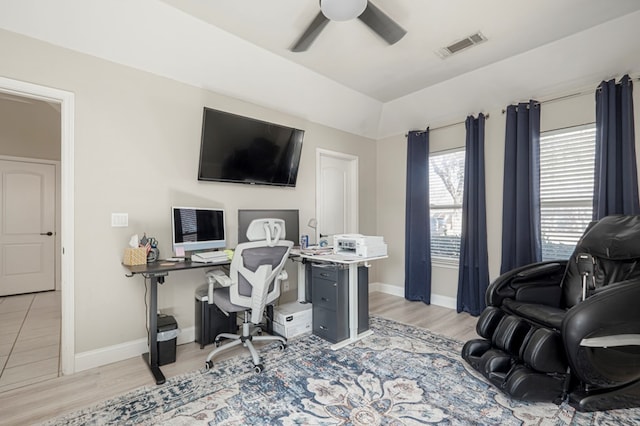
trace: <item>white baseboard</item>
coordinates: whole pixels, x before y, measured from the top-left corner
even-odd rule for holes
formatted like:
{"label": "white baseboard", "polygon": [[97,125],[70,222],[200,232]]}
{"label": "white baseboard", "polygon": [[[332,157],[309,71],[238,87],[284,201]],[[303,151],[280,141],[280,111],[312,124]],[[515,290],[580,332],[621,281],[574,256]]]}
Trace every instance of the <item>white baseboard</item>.
{"label": "white baseboard", "polygon": [[[404,297],[404,288],[399,286],[375,282],[377,283],[369,283],[369,291],[378,291],[395,296]],[[457,309],[457,302],[455,298],[450,297],[436,294],[431,294],[431,304],[444,307],[451,309]]]}
{"label": "white baseboard", "polygon": [[[75,355],[75,372],[82,371],[139,356],[148,351],[147,342],[147,338],[143,338],[132,341],[80,353]],[[395,296],[404,297],[404,288],[398,286],[382,283],[375,282],[369,284],[370,291],[378,291]],[[456,299],[446,296],[432,294],[431,301],[432,304],[452,309],[456,309]],[[177,345],[188,343],[195,341],[195,327],[189,327],[180,330],[177,340]]]}
{"label": "white baseboard", "polygon": [[431,294],[431,304],[451,309],[456,310],[457,308],[457,302],[456,298],[435,294]]}
{"label": "white baseboard", "polygon": [[[75,372],[77,372],[90,369],[142,355],[144,353],[148,352],[147,339],[143,338],[94,350],[79,353],[75,355]],[[189,327],[180,330],[177,340],[178,345],[195,341],[195,327]]]}
{"label": "white baseboard", "polygon": [[398,286],[377,282],[369,283],[369,291],[378,291],[383,293],[401,297],[404,297],[404,288]]}

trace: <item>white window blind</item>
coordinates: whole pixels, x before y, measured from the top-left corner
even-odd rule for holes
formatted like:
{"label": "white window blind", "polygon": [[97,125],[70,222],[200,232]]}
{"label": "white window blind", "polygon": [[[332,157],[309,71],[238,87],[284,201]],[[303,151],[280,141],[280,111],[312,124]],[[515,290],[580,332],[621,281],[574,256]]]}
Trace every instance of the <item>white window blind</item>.
{"label": "white window blind", "polygon": [[592,207],[594,176],[595,138],[595,124],[586,125],[541,133],[540,141],[540,189],[542,256],[543,260],[568,259],[572,254],[576,244],[592,217]]}
{"label": "white window blind", "polygon": [[431,232],[431,257],[454,261],[458,260],[460,252],[461,223],[462,215],[462,201],[464,181],[464,170],[465,154],[464,149],[442,153],[430,154],[429,165],[430,228]]}

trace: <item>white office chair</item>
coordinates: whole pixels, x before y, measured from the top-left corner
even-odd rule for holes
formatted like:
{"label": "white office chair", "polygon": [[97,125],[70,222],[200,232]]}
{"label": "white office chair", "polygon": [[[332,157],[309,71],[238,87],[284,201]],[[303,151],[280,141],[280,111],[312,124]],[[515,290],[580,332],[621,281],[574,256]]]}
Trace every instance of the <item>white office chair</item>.
{"label": "white office chair", "polygon": [[[285,222],[281,219],[256,219],[251,222],[247,230],[248,242],[238,244],[231,263],[229,277],[218,271],[207,272],[209,287],[208,304],[214,304],[225,313],[244,311],[244,320],[242,326],[242,333],[238,335],[226,333],[219,334],[215,339],[216,348],[208,354],[205,365],[208,370],[213,366],[212,358],[221,352],[242,344],[250,351],[256,373],[263,370],[260,357],[253,344],[254,341],[279,341],[281,351],[286,347],[286,339],[279,336],[268,336],[254,335],[261,332],[260,326],[265,308],[280,297],[280,281],[286,279],[287,275],[283,268],[294,242],[284,240],[285,234]],[[233,340],[219,347],[222,338]],[[215,288],[216,283],[224,287]]]}

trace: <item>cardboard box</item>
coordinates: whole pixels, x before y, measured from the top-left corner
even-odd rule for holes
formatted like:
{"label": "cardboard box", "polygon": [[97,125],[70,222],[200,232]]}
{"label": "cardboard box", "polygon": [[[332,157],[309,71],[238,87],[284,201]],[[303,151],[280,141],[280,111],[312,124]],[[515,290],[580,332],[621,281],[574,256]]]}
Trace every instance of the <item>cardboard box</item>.
{"label": "cardboard box", "polygon": [[274,332],[286,338],[290,338],[312,330],[312,305],[308,303],[304,304],[297,302],[293,302],[274,307],[274,317],[273,328]]}

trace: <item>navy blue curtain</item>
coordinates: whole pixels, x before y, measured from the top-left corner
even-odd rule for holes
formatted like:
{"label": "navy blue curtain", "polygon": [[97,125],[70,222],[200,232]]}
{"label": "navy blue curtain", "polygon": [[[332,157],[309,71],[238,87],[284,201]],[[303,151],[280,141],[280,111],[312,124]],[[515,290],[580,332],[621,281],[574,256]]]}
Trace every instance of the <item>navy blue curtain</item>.
{"label": "navy blue curtain", "polygon": [[634,118],[632,92],[632,81],[626,74],[617,85],[614,80],[602,82],[596,91],[596,144],[593,205],[593,219],[598,220],[608,215],[617,214],[640,215],[638,194],[637,171],[635,149]]}
{"label": "navy blue curtain", "polygon": [[429,134],[428,129],[424,131],[412,131],[408,133],[406,203],[405,248],[405,298],[409,300],[420,301],[430,304],[431,288],[431,271],[429,193],[429,166],[428,162],[429,146]]}
{"label": "navy blue curtain", "polygon": [[462,215],[462,230],[459,269],[457,303],[457,312],[465,311],[477,317],[485,308],[485,295],[489,282],[486,219],[485,175],[484,136],[485,130],[485,117],[482,113],[476,119],[472,116],[467,117],[465,124],[466,128],[465,159],[464,184]]}
{"label": "navy blue curtain", "polygon": [[508,106],[506,110],[506,128],[503,200],[502,252],[501,273],[541,260],[540,209],[539,149],[540,127],[540,104],[532,100],[528,103]]}

